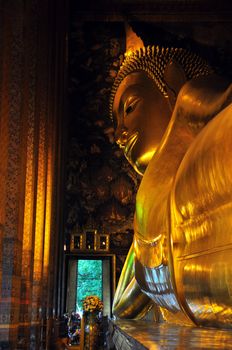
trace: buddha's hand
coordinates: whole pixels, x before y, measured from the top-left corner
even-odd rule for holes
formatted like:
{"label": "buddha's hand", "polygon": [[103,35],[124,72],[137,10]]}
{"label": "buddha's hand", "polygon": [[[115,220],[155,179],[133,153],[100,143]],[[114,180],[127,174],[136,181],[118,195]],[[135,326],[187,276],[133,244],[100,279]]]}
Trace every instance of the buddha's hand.
{"label": "buddha's hand", "polygon": [[146,295],[142,293],[140,288],[135,278],[134,273],[134,248],[132,244],[123,268],[119,281],[115,295],[113,305],[113,313],[116,317],[120,318],[135,319],[140,319],[146,314],[153,304],[150,299]]}

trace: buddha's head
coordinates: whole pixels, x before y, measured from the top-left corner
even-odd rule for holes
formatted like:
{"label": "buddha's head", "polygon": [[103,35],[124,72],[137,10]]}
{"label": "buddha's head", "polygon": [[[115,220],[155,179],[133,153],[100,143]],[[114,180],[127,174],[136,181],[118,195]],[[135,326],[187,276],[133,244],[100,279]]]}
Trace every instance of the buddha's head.
{"label": "buddha's head", "polygon": [[142,175],[151,159],[154,155],[158,148],[169,123],[178,93],[187,80],[203,75],[209,74],[211,70],[205,61],[196,55],[188,52],[187,50],[179,48],[161,48],[157,46],[151,46],[127,53],[113,84],[110,101],[110,113],[115,125],[115,136],[117,144],[123,149],[125,156],[129,162],[138,173]]}

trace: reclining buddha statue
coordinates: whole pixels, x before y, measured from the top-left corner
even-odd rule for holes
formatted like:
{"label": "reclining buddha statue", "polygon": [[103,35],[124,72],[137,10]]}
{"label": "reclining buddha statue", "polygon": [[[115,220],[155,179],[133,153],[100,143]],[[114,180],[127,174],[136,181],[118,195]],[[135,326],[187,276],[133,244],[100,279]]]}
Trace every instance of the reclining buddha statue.
{"label": "reclining buddha statue", "polygon": [[127,52],[113,84],[110,101],[111,116],[115,125],[115,137],[126,158],[136,171],[143,176],[137,194],[134,221],[134,240],[125,262],[114,298],[113,313],[118,318],[138,319],[143,317],[153,307],[156,320],[185,324],[224,328],[232,328],[232,144],[232,85],[226,79],[215,74],[213,69],[199,56],[182,48],[165,48],[157,46],[143,47],[141,39],[128,29],[133,44]]}

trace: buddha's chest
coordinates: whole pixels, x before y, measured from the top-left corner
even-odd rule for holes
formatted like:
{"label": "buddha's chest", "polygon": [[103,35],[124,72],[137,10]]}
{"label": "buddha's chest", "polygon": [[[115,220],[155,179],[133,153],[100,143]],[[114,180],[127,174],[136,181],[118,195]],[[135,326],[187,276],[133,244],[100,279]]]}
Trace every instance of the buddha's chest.
{"label": "buddha's chest", "polygon": [[156,182],[155,180],[145,176],[138,191],[136,199],[135,226],[135,233],[142,239],[149,241],[153,241],[160,235],[167,233],[167,229],[168,208],[169,195],[171,188],[171,182],[163,179],[157,179]]}

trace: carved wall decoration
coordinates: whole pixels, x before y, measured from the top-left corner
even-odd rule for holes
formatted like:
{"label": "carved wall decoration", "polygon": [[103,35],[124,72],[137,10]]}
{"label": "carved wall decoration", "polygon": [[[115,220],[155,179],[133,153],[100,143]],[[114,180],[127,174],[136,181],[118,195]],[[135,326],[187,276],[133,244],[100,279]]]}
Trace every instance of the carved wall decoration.
{"label": "carved wall decoration", "polygon": [[131,212],[134,205],[134,194],[139,180],[137,176],[132,177],[127,174],[129,167],[122,153],[114,143],[113,127],[108,114],[108,102],[112,81],[123,58],[122,54],[124,47],[123,35],[124,31],[123,24],[115,23],[110,24],[102,23],[96,24],[76,22],[74,16],[71,28],[69,49],[70,53],[69,99],[71,107],[69,133],[69,152],[66,165],[67,170],[66,185],[66,225],[64,229],[68,238],[76,225],[84,227],[90,216],[94,219],[94,227],[103,228],[111,233],[120,230],[120,225],[124,227],[127,220],[127,227],[132,228],[132,217]]}
{"label": "carved wall decoration", "polygon": [[127,205],[128,204],[132,201],[134,192],[134,185],[129,177],[124,173],[125,174],[119,174],[118,176],[112,184],[111,187],[111,192],[114,197],[123,205]]}

